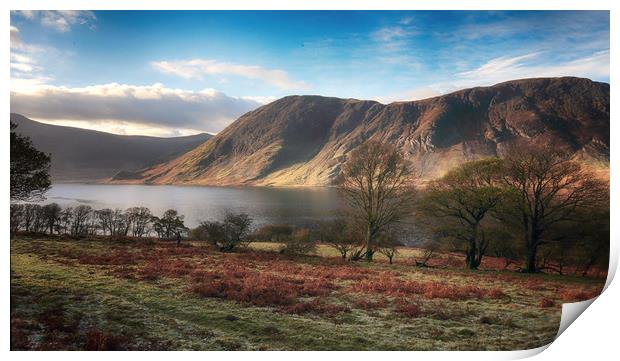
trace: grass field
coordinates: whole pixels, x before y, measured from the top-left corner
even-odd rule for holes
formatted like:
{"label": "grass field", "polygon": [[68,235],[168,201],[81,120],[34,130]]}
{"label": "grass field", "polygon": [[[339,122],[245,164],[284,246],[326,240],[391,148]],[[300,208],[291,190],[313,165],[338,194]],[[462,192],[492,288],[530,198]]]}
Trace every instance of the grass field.
{"label": "grass field", "polygon": [[393,266],[382,260],[373,263],[341,261],[336,254],[321,246],[315,256],[292,257],[279,254],[275,244],[253,244],[251,248],[237,253],[221,253],[208,246],[198,244],[178,246],[161,242],[116,242],[108,240],[85,240],[49,239],[20,236],[11,240],[11,349],[66,350],[138,349],[143,350],[506,350],[534,348],[551,342],[558,330],[562,303],[596,297],[604,283],[603,279],[545,275],[529,275],[495,270],[467,271],[458,266],[419,268],[411,266],[418,250],[404,248]]}

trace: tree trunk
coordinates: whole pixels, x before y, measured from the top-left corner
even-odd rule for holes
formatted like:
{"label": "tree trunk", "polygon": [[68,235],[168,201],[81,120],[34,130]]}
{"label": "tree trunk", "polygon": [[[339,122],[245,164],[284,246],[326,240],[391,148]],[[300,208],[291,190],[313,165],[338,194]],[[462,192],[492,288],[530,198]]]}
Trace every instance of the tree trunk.
{"label": "tree trunk", "polygon": [[529,243],[528,241],[528,246],[526,258],[526,267],[524,270],[525,273],[534,273],[538,272],[536,263],[537,257],[537,242],[532,241],[531,239]]}
{"label": "tree trunk", "polygon": [[468,241],[468,248],[466,254],[466,266],[471,270],[476,270],[479,264],[477,261],[476,256],[478,252],[477,247],[477,234],[478,224],[472,224],[472,233]]}
{"label": "tree trunk", "polygon": [[365,255],[367,263],[368,262],[372,262],[374,253],[374,251],[372,248],[372,243],[373,233],[370,226],[368,226],[366,234],[366,251]]}

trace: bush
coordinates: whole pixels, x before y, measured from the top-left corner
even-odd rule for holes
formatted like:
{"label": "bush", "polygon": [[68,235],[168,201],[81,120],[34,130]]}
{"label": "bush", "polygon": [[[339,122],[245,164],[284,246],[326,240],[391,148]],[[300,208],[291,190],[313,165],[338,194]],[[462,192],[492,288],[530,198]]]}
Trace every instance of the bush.
{"label": "bush", "polygon": [[542,298],[540,301],[540,307],[545,308],[553,307],[555,306],[555,302],[553,300],[546,298]]}
{"label": "bush", "polygon": [[312,253],[316,251],[316,241],[312,238],[309,230],[305,228],[301,228],[294,231],[292,235],[287,239],[285,241],[283,246],[280,251],[282,253],[289,254],[302,255]]}
{"label": "bush", "polygon": [[231,213],[227,213],[222,221],[206,221],[201,223],[199,227],[200,231],[194,230],[193,235],[202,235],[211,243],[219,247],[220,251],[231,252],[237,247],[247,245],[250,232],[253,221],[251,217],[244,213],[235,214]]}
{"label": "bush", "polygon": [[365,237],[359,232],[359,228],[342,218],[337,218],[332,220],[318,222],[316,229],[318,238],[321,242],[333,248],[339,252],[343,260],[347,259],[347,255],[354,253],[357,248],[360,247],[361,242]]}
{"label": "bush", "polygon": [[252,236],[252,237],[258,241],[264,241],[280,243],[284,243],[293,235],[294,229],[292,226],[283,224],[277,224],[273,225],[267,225],[263,226],[256,231]]}

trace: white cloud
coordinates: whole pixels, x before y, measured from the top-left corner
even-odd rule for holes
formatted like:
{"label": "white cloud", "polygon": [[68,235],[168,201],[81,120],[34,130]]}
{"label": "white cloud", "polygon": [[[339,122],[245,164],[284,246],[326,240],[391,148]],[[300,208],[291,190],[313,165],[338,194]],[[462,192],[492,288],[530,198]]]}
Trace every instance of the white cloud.
{"label": "white cloud", "polygon": [[12,49],[16,48],[16,49],[21,47],[23,43],[18,28],[14,26],[10,26],[10,48]]}
{"label": "white cloud", "polygon": [[401,92],[375,98],[380,102],[405,101],[418,100],[476,86],[488,86],[511,80],[529,78],[574,76],[595,79],[609,79],[610,63],[609,50],[595,52],[590,55],[568,61],[555,63],[542,63],[538,61],[546,55],[542,53],[532,53],[511,57],[502,57],[494,58],[475,68],[466,71],[453,74],[450,79]]}
{"label": "white cloud", "polygon": [[92,11],[80,10],[42,10],[40,11],[24,10],[13,11],[14,14],[21,16],[29,20],[39,20],[42,25],[60,32],[69,32],[72,26],[77,24],[82,25],[89,25],[90,29],[94,29],[94,24],[91,23],[97,18]]}
{"label": "white cloud", "polygon": [[474,69],[456,74],[456,77],[462,82],[475,82],[479,84],[487,84],[500,82],[513,79],[540,77],[550,77],[573,76],[597,79],[609,77],[609,50],[592,53],[591,55],[564,62],[551,64],[534,61],[541,58],[542,53],[534,53],[513,57],[502,57],[489,60],[488,62]]}
{"label": "white cloud", "polygon": [[270,103],[278,99],[277,97],[273,96],[244,96],[240,98],[244,99],[254,101],[263,105]]}
{"label": "white cloud", "polygon": [[308,89],[309,85],[302,81],[296,81],[291,78],[288,73],[283,70],[277,69],[268,69],[255,65],[245,65],[223,62],[211,59],[191,59],[193,60],[170,61],[160,61],[151,63],[154,68],[161,72],[178,76],[189,79],[201,79],[206,75],[232,75],[244,77],[251,79],[264,81],[281,89]]}
{"label": "white cloud", "polygon": [[392,27],[385,27],[378,30],[372,33],[372,37],[376,40],[387,42],[397,39],[403,38],[412,35],[416,33],[412,31],[400,26],[394,26]]}
{"label": "white cloud", "polygon": [[537,57],[539,53],[532,53],[513,57],[500,57],[492,59],[475,69],[455,74],[459,77],[466,78],[471,78],[486,79],[490,77],[496,77],[507,72],[520,71],[524,66],[524,61]]}
{"label": "white cloud", "polygon": [[25,18],[30,19],[34,19],[35,15],[36,15],[36,11],[30,10],[16,10],[12,12],[19,15],[20,15]]}
{"label": "white cloud", "polygon": [[217,133],[241,115],[262,105],[254,100],[232,97],[212,89],[206,89],[202,91],[192,91],[168,88],[161,84],[141,86],[114,83],[73,88],[43,84],[43,80],[15,79],[11,84],[11,111],[36,119],[50,121],[72,121],[85,127],[99,124],[100,129],[113,127],[126,129],[133,134],[137,128],[145,132],[152,126],[151,134],[155,131],[163,129],[176,129],[185,133],[197,130]]}
{"label": "white cloud", "polygon": [[384,96],[377,97],[373,99],[384,104],[387,104],[392,102],[417,100],[429,98],[441,95],[442,93],[435,89],[431,87],[420,87],[415,89],[410,90],[391,94]]}
{"label": "white cloud", "polygon": [[[40,78],[43,76],[39,73],[43,70],[37,63],[36,59],[41,53],[45,53],[48,57],[52,51],[46,52],[42,48],[24,43],[19,36],[19,29],[13,26],[10,27],[11,36],[10,67],[12,82],[19,79],[31,82],[36,78]],[[22,84],[26,84],[23,81]]]}
{"label": "white cloud", "polygon": [[410,24],[413,21],[413,17],[409,16],[402,18],[399,22],[399,24],[406,25]]}

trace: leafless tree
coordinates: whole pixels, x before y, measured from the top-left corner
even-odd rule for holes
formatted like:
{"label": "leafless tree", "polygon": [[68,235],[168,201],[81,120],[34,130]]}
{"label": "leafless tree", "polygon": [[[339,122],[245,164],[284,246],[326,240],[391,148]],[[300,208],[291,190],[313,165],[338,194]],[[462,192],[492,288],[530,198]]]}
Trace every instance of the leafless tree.
{"label": "leafless tree", "polygon": [[50,234],[53,234],[55,230],[57,230],[60,219],[61,212],[62,210],[60,206],[56,203],[51,203],[42,207],[42,212],[44,219],[46,229],[48,230]]}
{"label": "leafless tree", "polygon": [[344,261],[350,253],[360,246],[364,236],[363,232],[359,232],[359,229],[345,219],[343,217],[319,222],[316,227],[317,238],[323,243],[337,250],[341,256]]}
{"label": "leafless tree", "polygon": [[510,148],[505,157],[504,181],[516,194],[514,205],[510,207],[514,212],[509,212],[505,220],[515,219],[521,228],[526,250],[526,257],[525,272],[537,272],[537,253],[540,246],[549,240],[546,236],[551,228],[562,222],[574,220],[579,209],[596,208],[609,201],[608,188],[608,183],[597,178],[590,172],[584,169],[582,165],[570,159],[569,153],[551,144],[543,145],[520,145]]}
{"label": "leafless tree", "polygon": [[80,205],[72,209],[73,210],[72,214],[71,233],[74,237],[75,236],[85,235],[89,233],[89,227],[90,219],[93,213],[92,207],[85,205]]}
{"label": "leafless tree", "polygon": [[21,227],[24,216],[24,204],[15,203],[10,205],[10,229],[11,233],[19,231]]}
{"label": "leafless tree", "polygon": [[402,246],[401,242],[398,241],[395,230],[388,230],[381,233],[377,238],[376,245],[377,243],[377,252],[378,252],[388,258],[390,264],[393,264],[393,259],[398,253],[398,246]]}
{"label": "leafless tree", "polygon": [[134,207],[127,209],[125,213],[126,219],[132,231],[132,235],[135,237],[142,237],[149,233],[149,225],[151,221],[152,217],[151,211],[145,207]]}
{"label": "leafless tree", "polygon": [[414,176],[412,164],[406,160],[398,149],[392,145],[371,140],[364,143],[351,152],[341,171],[336,183],[341,194],[349,206],[352,218],[363,227],[365,234],[364,239],[365,255],[366,261],[372,261],[373,255],[376,250],[374,242],[377,236],[389,226],[402,221],[413,213],[415,194],[413,180]]}
{"label": "leafless tree", "polygon": [[95,216],[99,223],[100,228],[103,234],[104,235],[109,234],[107,233],[112,234],[111,223],[112,225],[112,217],[113,211],[109,208],[103,208],[105,209],[96,210],[95,212]]}

